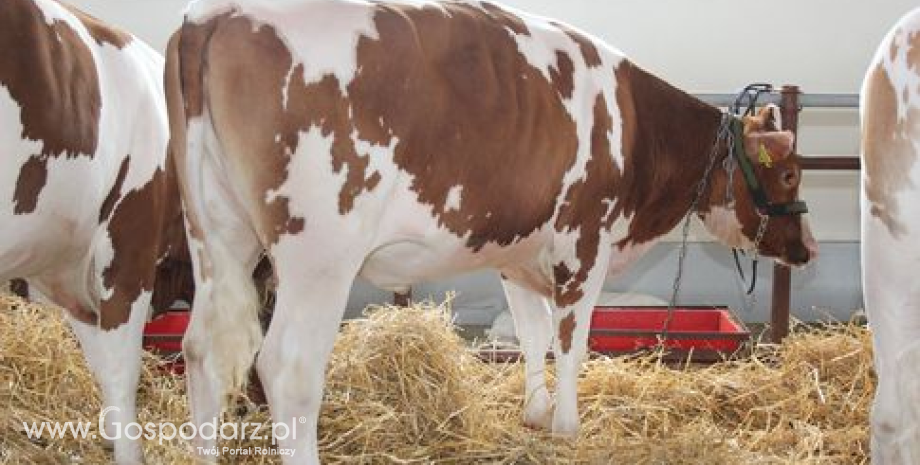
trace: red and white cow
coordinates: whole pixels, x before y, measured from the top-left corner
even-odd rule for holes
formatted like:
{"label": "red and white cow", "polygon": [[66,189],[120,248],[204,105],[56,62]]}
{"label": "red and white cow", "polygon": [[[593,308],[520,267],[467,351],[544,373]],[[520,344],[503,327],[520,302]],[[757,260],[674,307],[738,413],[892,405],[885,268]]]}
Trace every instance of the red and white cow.
{"label": "red and white cow", "polygon": [[[197,287],[192,320],[184,341],[194,421],[211,421],[219,414],[221,394],[241,385],[258,351],[257,366],[276,422],[305,416],[308,424],[280,445],[298,449],[292,462],[317,463],[316,423],[323,392],[325,368],[353,280],[359,275],[388,290],[401,291],[413,283],[483,268],[500,270],[527,362],[525,421],[568,436],[577,433],[576,379],[585,352],[590,314],[607,274],[617,275],[687,215],[694,192],[708,166],[723,115],[630,63],[620,52],[567,25],[474,0],[456,2],[329,0],[200,0],[190,4],[184,26],[172,39],[167,64],[167,90],[172,135],[188,223]],[[799,171],[790,133],[778,131],[776,108],[744,121],[744,147],[772,159],[753,167],[771,202],[792,203],[798,197]],[[731,187],[722,168],[714,173],[696,212],[725,243],[739,247],[751,246],[760,221],[739,173]],[[798,215],[771,218],[759,251],[792,264],[804,264],[813,256],[813,242]],[[278,285],[274,318],[263,342],[251,272],[264,249],[273,263]],[[543,355],[552,344],[559,378],[554,402],[545,385]],[[720,168],[728,149],[720,143],[716,161]]]}
{"label": "red and white cow", "polygon": [[920,280],[913,274],[920,259],[920,216],[916,206],[920,201],[920,49],[920,8],[903,18],[882,43],[868,71],[862,93],[863,170],[862,183],[862,261],[865,305],[873,335],[878,386],[872,413],[872,459],[875,464],[920,464]]}
{"label": "red and white cow", "polygon": [[[20,276],[47,298],[63,307],[101,386],[105,405],[118,408],[106,416],[108,434],[114,434],[112,422],[128,423],[135,420],[135,399],[140,367],[142,329],[152,301],[164,308],[181,292],[192,291],[172,278],[181,278],[182,257],[187,255],[177,183],[166,162],[168,127],[162,82],[163,58],[139,40],[54,0],[4,0],[0,12],[0,276],[0,282]],[[115,440],[115,459],[123,464],[143,461],[140,443],[122,437]],[[190,266],[186,286],[193,286]]]}

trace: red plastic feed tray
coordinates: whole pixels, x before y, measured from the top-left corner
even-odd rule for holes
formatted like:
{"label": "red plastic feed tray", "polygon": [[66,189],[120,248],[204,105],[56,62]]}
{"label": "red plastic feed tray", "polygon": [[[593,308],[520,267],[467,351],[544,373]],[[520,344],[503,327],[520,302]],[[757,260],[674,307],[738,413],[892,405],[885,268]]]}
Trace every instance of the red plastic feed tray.
{"label": "red plastic feed tray", "polygon": [[[720,359],[739,351],[750,338],[750,333],[744,325],[735,319],[730,309],[723,307],[680,307],[674,309],[669,331],[663,345],[680,356],[692,352],[694,360],[700,361]],[[609,354],[628,353],[657,347],[668,315],[667,307],[597,307],[592,318],[589,346],[592,351]]]}
{"label": "red plastic feed tray", "polygon": [[[693,361],[702,362],[720,360],[743,349],[751,336],[746,327],[734,317],[730,309],[723,307],[680,307],[675,309],[668,336],[663,345],[670,351],[665,358],[669,360],[686,360],[692,352]],[[597,307],[593,315],[588,347],[593,351],[611,355],[631,353],[656,348],[668,314],[667,307]],[[147,324],[144,331],[144,348],[166,357],[168,369],[180,374],[184,371],[184,364],[181,359],[182,339],[189,322],[190,314],[186,311],[172,311],[158,317]],[[502,361],[520,359],[520,352],[488,352],[480,355],[489,360]]]}
{"label": "red plastic feed tray", "polygon": [[186,311],[170,311],[153,319],[145,327],[143,337],[143,345],[145,349],[163,356],[167,360],[166,368],[181,375],[184,371],[184,363],[181,358],[182,340],[189,322],[190,314]]}

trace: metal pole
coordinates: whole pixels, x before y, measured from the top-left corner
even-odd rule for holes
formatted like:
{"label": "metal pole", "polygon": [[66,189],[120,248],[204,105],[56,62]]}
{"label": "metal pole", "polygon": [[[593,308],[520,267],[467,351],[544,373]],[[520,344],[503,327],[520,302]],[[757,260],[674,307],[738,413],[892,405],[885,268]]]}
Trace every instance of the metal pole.
{"label": "metal pole", "polygon": [[[807,95],[801,95],[799,101],[802,107],[811,108],[836,109],[855,109],[859,107],[859,94],[809,94]],[[736,98],[738,94],[731,93],[727,94],[723,93],[696,93],[694,96],[711,105],[719,107],[726,107],[732,104]],[[775,95],[764,95],[759,101],[762,103],[772,103],[780,105],[783,97]]]}
{"label": "metal pole", "polygon": [[[773,286],[771,304],[771,342],[778,344],[788,335],[789,329],[791,298],[791,271],[789,267],[776,263],[773,272]],[[801,90],[796,86],[787,85],[782,87],[781,96],[781,107],[784,129],[789,130],[798,136],[799,114],[801,110],[800,101]],[[792,153],[797,153],[797,138]]]}
{"label": "metal pole", "polygon": [[852,171],[859,171],[861,168],[861,159],[857,156],[800,156],[799,161],[803,170],[815,170]]}

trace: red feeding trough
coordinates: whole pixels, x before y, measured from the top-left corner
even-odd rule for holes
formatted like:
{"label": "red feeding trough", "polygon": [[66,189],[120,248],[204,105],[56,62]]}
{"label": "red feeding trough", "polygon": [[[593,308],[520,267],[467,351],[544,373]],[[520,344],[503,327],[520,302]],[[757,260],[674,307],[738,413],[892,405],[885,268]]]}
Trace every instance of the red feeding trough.
{"label": "red feeding trough", "polygon": [[182,340],[189,322],[190,315],[188,311],[170,311],[151,320],[145,327],[143,337],[143,344],[144,348],[161,356],[166,360],[166,368],[178,374],[184,373],[184,363],[181,358]]}
{"label": "red feeding trough", "polygon": [[[718,361],[742,350],[750,337],[750,333],[745,326],[734,317],[730,309],[723,307],[678,307],[673,310],[673,316],[663,345],[669,352],[666,358],[672,360],[686,360],[691,353],[693,361]],[[589,346],[592,351],[613,355],[657,348],[669,313],[667,307],[597,307],[594,312],[589,340]]]}
{"label": "red feeding trough", "polygon": [[[690,361],[700,363],[718,362],[749,349],[750,333],[744,325],[734,317],[730,309],[726,307],[685,307],[675,307],[669,330],[663,342],[666,351],[661,358],[667,362],[683,362]],[[588,344],[592,352],[616,356],[657,349],[668,315],[668,307],[596,307],[593,315]],[[503,363],[522,359],[521,351],[487,348],[480,351],[479,355],[482,360]],[[553,356],[551,351],[547,356]]]}
{"label": "red feeding trough", "polygon": [[[750,337],[749,330],[725,307],[679,307],[674,309],[669,331],[663,343],[668,352],[664,358],[669,361],[683,361],[691,357],[693,362],[712,362],[722,360],[745,349]],[[593,315],[589,341],[590,351],[609,355],[617,355],[633,353],[658,347],[668,315],[667,307],[597,307]],[[167,368],[180,374],[184,371],[184,364],[181,358],[182,340],[189,322],[190,314],[186,311],[171,311],[156,318],[147,324],[144,331],[144,348],[167,358]],[[516,351],[496,351],[486,350],[479,354],[486,360],[503,361],[520,359],[521,354]]]}

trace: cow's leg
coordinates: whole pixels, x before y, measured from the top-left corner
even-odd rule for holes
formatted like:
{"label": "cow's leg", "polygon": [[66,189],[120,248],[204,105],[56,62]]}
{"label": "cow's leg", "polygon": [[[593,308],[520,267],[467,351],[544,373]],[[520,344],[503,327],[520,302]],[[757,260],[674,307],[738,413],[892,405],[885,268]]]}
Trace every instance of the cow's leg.
{"label": "cow's leg", "polygon": [[[190,321],[183,338],[182,351],[186,366],[186,377],[192,423],[196,426],[196,431],[201,431],[204,424],[211,422],[216,422],[220,415],[223,397],[227,388],[221,381],[214,368],[208,365],[214,357],[208,354],[210,339],[213,333],[208,333],[205,314],[214,315],[219,311],[213,301],[214,287],[213,282],[196,283],[196,292],[194,296]],[[193,442],[200,460],[216,462],[216,457],[204,451],[217,449],[217,437],[197,434]]]}
{"label": "cow's leg", "polygon": [[525,360],[525,394],[524,421],[527,426],[549,429],[552,421],[552,400],[546,385],[545,360],[552,338],[552,320],[550,303],[546,298],[538,293],[520,286],[507,279],[503,279],[503,286],[514,321],[515,329]]}
{"label": "cow's leg", "polygon": [[[107,267],[102,267],[95,277],[103,298],[96,308],[91,307],[90,300],[82,286],[86,278],[81,270],[74,268],[60,274],[53,273],[31,279],[38,302],[53,303],[63,308],[65,316],[79,341],[86,360],[100,387],[103,404],[97,422],[101,430],[101,440],[114,446],[115,462],[122,464],[143,463],[143,447],[139,438],[130,439],[124,434],[126,425],[136,422],[136,395],[141,363],[143,326],[147,319],[152,293],[141,288],[144,277],[138,274],[129,276],[125,273],[115,273],[111,283],[105,279]],[[96,255],[96,263],[105,263]],[[101,246],[96,253],[107,248]],[[148,273],[154,274],[151,265]],[[103,256],[113,257],[110,253]]]}
{"label": "cow's leg", "polygon": [[258,316],[260,304],[252,274],[262,247],[249,229],[241,225],[234,232],[212,225],[216,228],[206,243],[190,240],[192,254],[195,263],[197,288],[190,322],[183,340],[183,354],[185,359],[192,420],[200,432],[195,441],[196,451],[208,459],[214,459],[213,455],[205,454],[203,450],[216,448],[217,438],[208,427],[202,431],[201,426],[218,422],[225,396],[243,388],[249,378],[249,370],[261,344],[262,334]]}
{"label": "cow's leg", "polygon": [[[878,376],[878,384],[872,411],[872,447],[873,463],[884,464],[907,464],[920,463],[920,343],[918,339],[920,332],[920,308],[915,304],[901,302],[900,306],[879,306],[870,311],[875,353],[875,365]],[[914,316],[907,316],[908,311]],[[889,291],[896,294],[900,291]]]}
{"label": "cow's leg", "polygon": [[875,366],[879,379],[872,411],[872,449],[873,463],[887,465],[920,463],[920,341],[920,286],[913,275],[903,272],[905,264],[916,262],[917,258],[911,256],[913,245],[894,242],[888,234],[869,225],[863,245],[864,288],[866,308],[873,334]]}
{"label": "cow's leg", "polygon": [[[325,369],[343,316],[351,286],[359,270],[362,258],[355,255],[353,251],[324,245],[312,240],[292,240],[272,252],[278,278],[275,312],[257,363],[258,374],[264,386],[275,424],[288,426],[291,434],[285,434],[284,426],[279,426],[275,433],[281,447],[296,450],[294,457],[286,457],[285,462],[296,463],[318,464],[317,425],[325,382]],[[354,245],[358,242],[338,237],[337,241],[343,245]]]}
{"label": "cow's leg", "polygon": [[[911,330],[914,341],[907,346],[896,358],[895,375],[897,398],[901,400],[902,429],[897,438],[900,456],[904,458],[901,463],[910,464],[920,464],[920,341],[917,341],[917,336],[920,332],[920,323],[914,319]],[[914,305],[912,309],[915,313],[920,311],[920,307]]]}
{"label": "cow's leg", "polygon": [[[554,267],[555,272],[554,297],[555,308],[553,315],[555,337],[553,345],[557,375],[556,403],[553,419],[552,430],[554,434],[569,437],[577,436],[580,424],[577,403],[577,380],[586,353],[592,313],[605,281],[609,256],[609,247],[601,242],[593,268],[583,273],[576,267],[559,261]],[[581,259],[581,266],[586,266]]]}
{"label": "cow's leg", "polygon": [[[102,439],[114,443],[115,463],[124,464],[135,464],[144,462],[142,443],[140,439],[130,439],[125,433],[126,426],[136,421],[136,395],[141,366],[143,329],[150,301],[149,294],[141,294],[131,306],[127,322],[113,329],[106,330],[95,324],[88,324],[74,318],[69,312],[65,312],[73,330],[79,340],[86,359],[102,390],[103,409],[99,417]],[[101,312],[109,311],[104,302]]]}
{"label": "cow's leg", "polygon": [[[262,331],[259,316],[261,305],[253,274],[264,248],[251,216],[238,195],[241,189],[225,168],[227,156],[211,125],[208,113],[188,123],[188,155],[177,156],[177,169],[183,189],[187,238],[194,271],[196,288],[192,306],[191,319],[183,340],[183,345],[191,415],[199,433],[194,440],[195,450],[203,460],[217,460],[212,452],[217,446],[217,435],[203,425],[218,423],[225,395],[241,391],[246,385],[253,362],[262,342]],[[181,140],[185,129],[173,128]]]}

